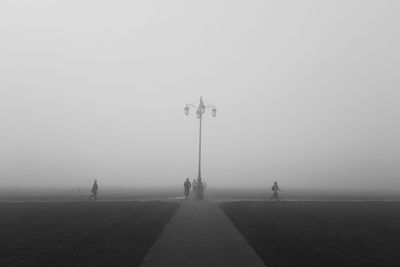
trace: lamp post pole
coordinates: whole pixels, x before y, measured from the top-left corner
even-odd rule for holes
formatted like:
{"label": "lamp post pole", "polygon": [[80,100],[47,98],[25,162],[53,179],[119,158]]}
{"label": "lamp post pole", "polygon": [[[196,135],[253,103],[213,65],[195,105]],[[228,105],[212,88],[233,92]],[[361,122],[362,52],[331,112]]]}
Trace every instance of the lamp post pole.
{"label": "lamp post pole", "polygon": [[203,197],[203,193],[204,187],[202,182],[201,173],[201,157],[202,125],[202,118],[204,113],[207,108],[212,108],[212,116],[215,117],[216,115],[216,110],[215,106],[207,105],[204,104],[202,97],[200,97],[200,102],[198,107],[197,107],[192,104],[187,104],[185,108],[184,107],[185,115],[188,115],[190,107],[197,109],[196,111],[197,117],[199,120],[199,147],[198,170],[197,187],[197,191],[196,189],[197,194],[197,198],[202,199]]}
{"label": "lamp post pole", "polygon": [[198,181],[201,182],[201,146],[202,130],[202,115],[201,113],[199,120],[199,150],[198,167]]}

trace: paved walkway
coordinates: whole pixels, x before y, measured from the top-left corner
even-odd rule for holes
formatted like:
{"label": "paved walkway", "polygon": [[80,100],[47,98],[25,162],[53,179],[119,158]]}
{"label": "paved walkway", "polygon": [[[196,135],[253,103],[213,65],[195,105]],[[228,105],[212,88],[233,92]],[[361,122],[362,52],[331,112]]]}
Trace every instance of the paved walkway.
{"label": "paved walkway", "polygon": [[262,261],[218,206],[217,202],[189,200],[183,202],[180,208],[165,229],[159,238],[150,250],[148,254],[142,263],[141,267],[166,267],[170,266],[177,267],[181,266],[202,267],[225,266],[234,267],[241,266],[246,267],[250,266],[255,267],[261,266],[266,267]]}

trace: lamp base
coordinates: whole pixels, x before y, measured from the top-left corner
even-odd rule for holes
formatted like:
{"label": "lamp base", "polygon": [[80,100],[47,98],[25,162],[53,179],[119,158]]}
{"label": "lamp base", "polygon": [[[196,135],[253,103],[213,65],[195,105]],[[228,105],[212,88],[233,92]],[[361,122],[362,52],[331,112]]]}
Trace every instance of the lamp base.
{"label": "lamp base", "polygon": [[204,195],[203,196],[204,191],[203,193],[204,190],[202,182],[200,181],[199,183],[198,181],[196,195],[197,199],[203,199]]}

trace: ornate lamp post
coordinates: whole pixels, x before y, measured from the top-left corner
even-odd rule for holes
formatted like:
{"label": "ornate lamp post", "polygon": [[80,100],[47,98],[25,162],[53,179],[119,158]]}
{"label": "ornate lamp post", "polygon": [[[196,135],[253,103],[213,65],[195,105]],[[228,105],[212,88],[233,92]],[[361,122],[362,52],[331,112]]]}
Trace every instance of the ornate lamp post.
{"label": "ornate lamp post", "polygon": [[217,111],[215,106],[210,105],[206,105],[203,100],[201,96],[200,98],[200,102],[198,106],[196,106],[193,104],[187,104],[184,110],[186,116],[190,114],[189,113],[190,108],[194,108],[196,111],[197,119],[199,119],[199,152],[198,169],[197,190],[197,198],[203,198],[203,185],[201,175],[201,148],[202,126],[202,119],[204,112],[205,114],[206,109],[210,108],[211,109],[211,113],[213,117],[216,117],[216,113]]}

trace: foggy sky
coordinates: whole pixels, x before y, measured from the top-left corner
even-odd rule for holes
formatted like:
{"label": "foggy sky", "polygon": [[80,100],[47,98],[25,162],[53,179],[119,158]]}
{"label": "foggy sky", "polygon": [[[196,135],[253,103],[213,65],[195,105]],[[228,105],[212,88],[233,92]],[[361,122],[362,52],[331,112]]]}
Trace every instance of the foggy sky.
{"label": "foggy sky", "polygon": [[203,177],[210,186],[251,187],[268,187],[276,179],[282,188],[400,190],[400,125],[399,121],[400,23],[398,1],[223,1],[219,0],[193,1],[36,1],[0,1],[0,187],[27,186],[88,186],[97,177],[101,186],[131,187],[168,186],[181,184],[186,176],[193,178],[197,175],[198,124],[193,111],[189,117],[184,116],[183,107],[203,96],[207,102],[217,106],[218,112],[216,119],[206,112],[203,127]]}

